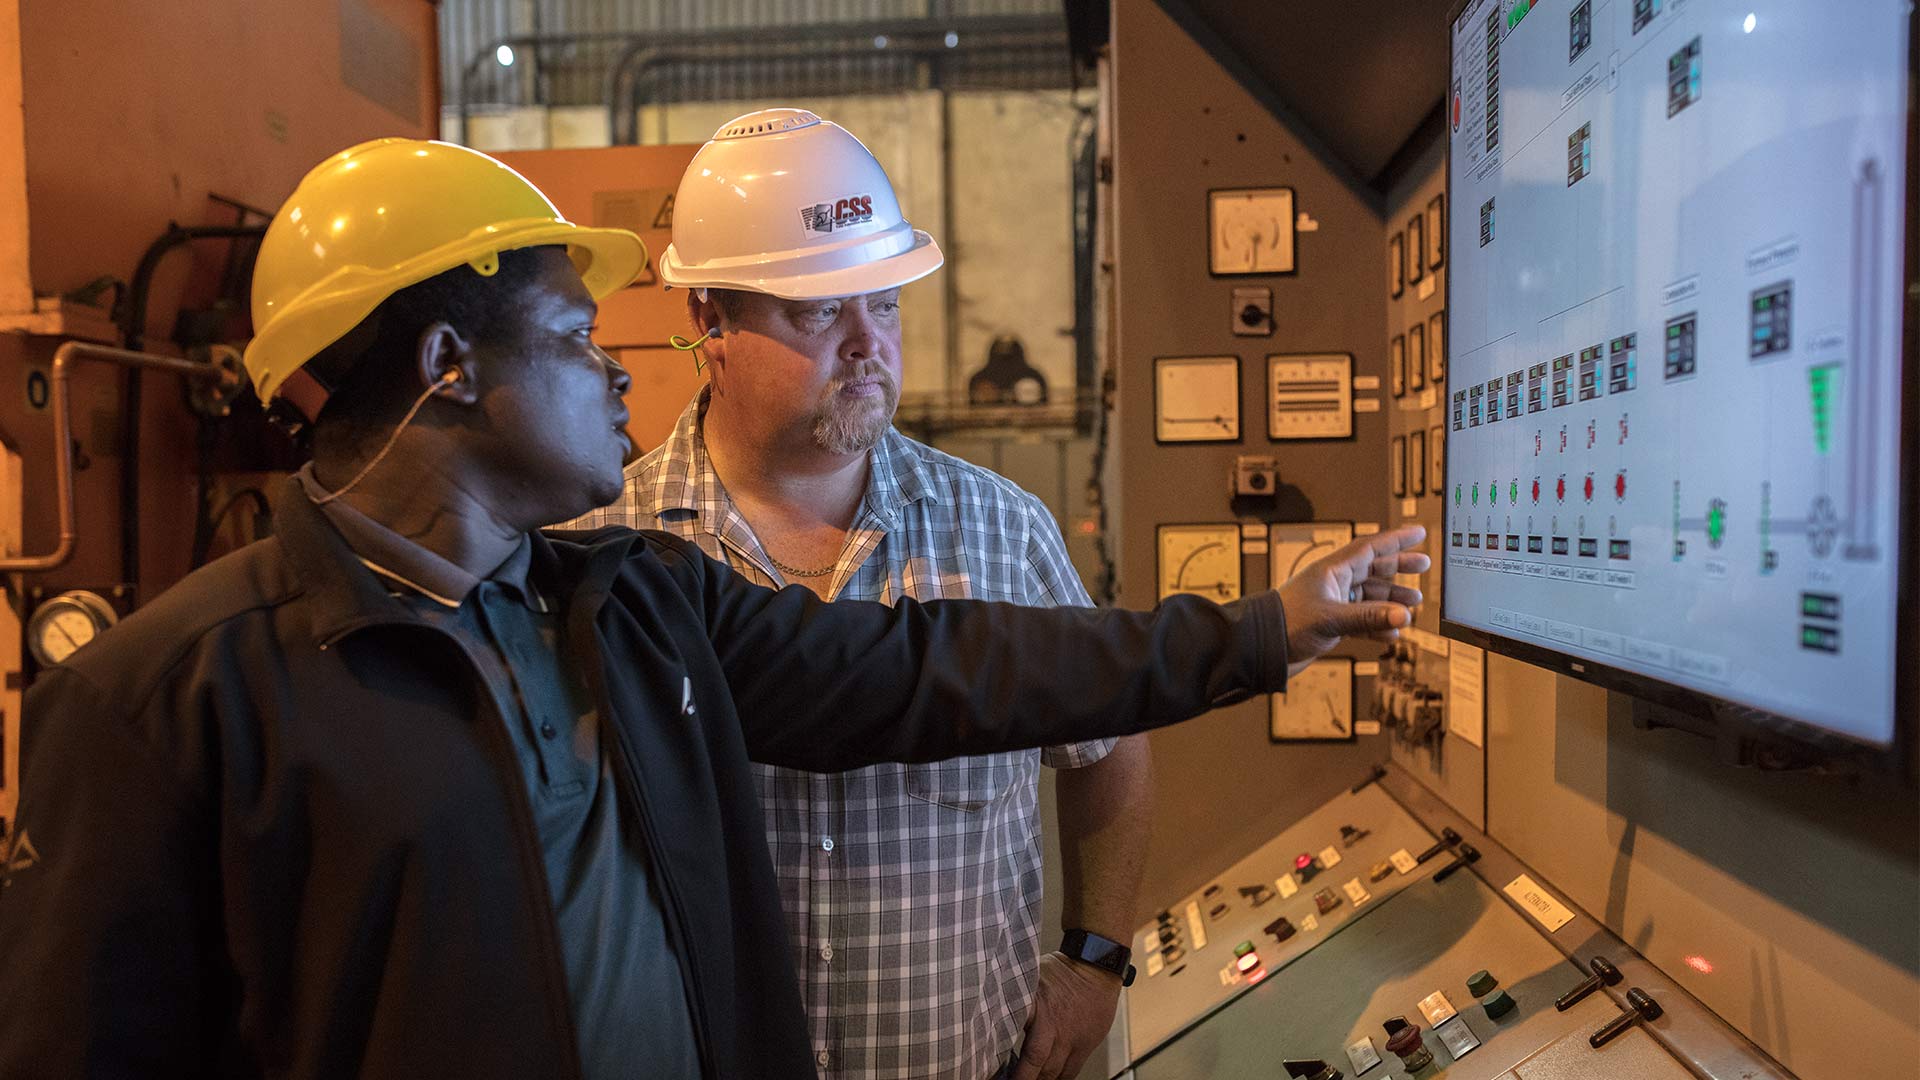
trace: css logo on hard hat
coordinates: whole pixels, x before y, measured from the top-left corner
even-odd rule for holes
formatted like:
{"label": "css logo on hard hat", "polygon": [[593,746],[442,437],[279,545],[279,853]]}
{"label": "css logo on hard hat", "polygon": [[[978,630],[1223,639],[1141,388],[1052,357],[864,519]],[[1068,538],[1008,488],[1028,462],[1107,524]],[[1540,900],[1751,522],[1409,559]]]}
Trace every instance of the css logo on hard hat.
{"label": "css logo on hard hat", "polygon": [[831,233],[837,228],[845,228],[870,222],[874,219],[873,195],[868,194],[842,198],[831,204],[822,203],[800,209],[804,232],[809,235]]}

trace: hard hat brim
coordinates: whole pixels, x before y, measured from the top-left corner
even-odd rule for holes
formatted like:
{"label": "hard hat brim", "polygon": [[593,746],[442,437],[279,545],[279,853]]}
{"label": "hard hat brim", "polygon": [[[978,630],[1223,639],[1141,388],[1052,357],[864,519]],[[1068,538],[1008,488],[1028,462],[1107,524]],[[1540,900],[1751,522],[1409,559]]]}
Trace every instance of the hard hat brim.
{"label": "hard hat brim", "polygon": [[668,286],[686,288],[721,288],[766,294],[790,300],[813,300],[862,295],[900,287],[928,276],[942,266],[945,258],[933,238],[925,230],[913,229],[913,246],[897,254],[869,263],[798,275],[711,274],[691,272],[679,259],[675,247],[670,244],[657,264],[661,280]]}
{"label": "hard hat brim", "polygon": [[564,221],[541,219],[491,226],[427,254],[405,266],[386,270],[346,267],[311,287],[287,305],[299,318],[282,318],[260,330],[246,348],[245,365],[255,374],[256,394],[262,402],[271,401],[284,377],[343,337],[395,292],[490,254],[541,246],[565,246],[589,293],[598,301],[632,283],[646,267],[648,256],[644,243],[635,233],[619,229],[583,227]]}

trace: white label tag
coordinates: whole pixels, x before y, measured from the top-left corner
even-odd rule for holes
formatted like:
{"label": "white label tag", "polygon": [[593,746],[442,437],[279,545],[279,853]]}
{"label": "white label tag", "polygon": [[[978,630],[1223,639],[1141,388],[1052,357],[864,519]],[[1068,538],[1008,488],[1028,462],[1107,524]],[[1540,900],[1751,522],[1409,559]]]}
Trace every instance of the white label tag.
{"label": "white label tag", "polygon": [[1160,953],[1156,951],[1148,955],[1146,966],[1146,976],[1151,977],[1158,974],[1164,967],[1164,962]]}
{"label": "white label tag", "polygon": [[1390,861],[1398,872],[1403,875],[1411,873],[1420,865],[1411,853],[1405,849],[1401,849],[1390,855]]}
{"label": "white label tag", "polygon": [[1352,380],[1353,389],[1357,391],[1376,391],[1380,389],[1381,381],[1378,375],[1355,375]]}
{"label": "white label tag", "polygon": [[1430,298],[1434,295],[1436,288],[1435,278],[1428,275],[1416,289],[1416,298],[1422,300]]}
{"label": "white label tag", "polygon": [[1353,402],[1353,411],[1357,413],[1374,413],[1381,411],[1381,401],[1377,398],[1355,398]]}
{"label": "white label tag", "polygon": [[1341,860],[1341,856],[1337,849],[1330,845],[1319,853],[1319,858],[1323,869],[1330,869],[1338,864]]}
{"label": "white label tag", "polygon": [[1555,932],[1574,918],[1572,911],[1540,887],[1527,874],[1522,874],[1505,886],[1503,891],[1550,933]]}
{"label": "white label tag", "polygon": [[1457,1016],[1451,1020],[1434,1028],[1434,1032],[1440,1039],[1452,1057],[1457,1060],[1480,1046],[1480,1042],[1467,1024],[1465,1018]]}
{"label": "white label tag", "polygon": [[1356,908],[1363,905],[1371,899],[1370,895],[1357,877],[1342,885],[1343,889],[1352,903]]}
{"label": "white label tag", "polygon": [[1422,392],[1419,398],[1419,406],[1423,409],[1433,409],[1438,403],[1437,391],[1431,387]]}
{"label": "white label tag", "polygon": [[1355,735],[1368,736],[1381,734],[1381,722],[1368,720],[1357,720],[1354,725]]}
{"label": "white label tag", "polygon": [[1413,517],[1418,515],[1418,503],[1416,499],[1412,498],[1408,498],[1403,500],[1400,506],[1400,512],[1402,517]]}
{"label": "white label tag", "polygon": [[1345,1047],[1352,1068],[1356,1075],[1361,1074],[1381,1063],[1381,1057],[1371,1041],[1371,1037],[1365,1037],[1360,1041]]}
{"label": "white label tag", "polygon": [[1258,540],[1242,540],[1242,553],[1248,555],[1266,555],[1269,551],[1269,542],[1263,538]]}
{"label": "white label tag", "polygon": [[1186,908],[1186,914],[1189,922],[1191,946],[1192,950],[1197,951],[1206,945],[1206,938],[1205,927],[1201,917],[1200,910],[1198,902],[1189,902]]}
{"label": "white label tag", "polygon": [[1358,677],[1379,676],[1379,661],[1356,661],[1353,667],[1353,674]]}
{"label": "white label tag", "polygon": [[1358,522],[1353,525],[1353,536],[1358,537],[1377,534],[1382,529],[1378,522]]}
{"label": "white label tag", "polygon": [[1319,925],[1317,915],[1308,915],[1303,918],[1300,924],[1300,929],[1304,932],[1316,931]]}
{"label": "white label tag", "polygon": [[1290,873],[1276,879],[1277,896],[1283,900],[1294,896],[1299,890],[1298,882]]}
{"label": "white label tag", "polygon": [[1269,527],[1265,522],[1243,522],[1241,524],[1241,535],[1244,540],[1266,540]]}
{"label": "white label tag", "polygon": [[1430,1026],[1436,1027],[1456,1015],[1457,1011],[1446,997],[1443,991],[1436,991],[1418,1003],[1419,1008]]}

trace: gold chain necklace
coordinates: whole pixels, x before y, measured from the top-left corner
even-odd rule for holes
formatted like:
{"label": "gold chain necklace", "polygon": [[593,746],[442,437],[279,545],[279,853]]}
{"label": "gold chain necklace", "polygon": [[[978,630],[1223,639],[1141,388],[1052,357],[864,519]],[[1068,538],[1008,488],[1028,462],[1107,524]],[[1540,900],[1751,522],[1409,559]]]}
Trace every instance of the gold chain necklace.
{"label": "gold chain necklace", "polygon": [[837,563],[818,570],[809,570],[793,567],[786,564],[774,557],[768,552],[768,558],[774,566],[786,575],[791,577],[816,578],[831,575],[837,567]]}

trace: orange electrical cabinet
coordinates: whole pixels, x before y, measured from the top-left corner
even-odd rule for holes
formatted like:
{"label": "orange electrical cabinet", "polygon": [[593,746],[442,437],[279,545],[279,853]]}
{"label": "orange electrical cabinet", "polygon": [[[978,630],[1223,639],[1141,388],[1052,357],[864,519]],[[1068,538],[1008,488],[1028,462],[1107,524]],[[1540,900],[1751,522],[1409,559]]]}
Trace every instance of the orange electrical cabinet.
{"label": "orange electrical cabinet", "polygon": [[601,301],[597,341],[631,371],[632,385],[626,396],[635,451],[642,454],[664,441],[682,410],[704,382],[690,354],[669,347],[668,337],[689,332],[685,293],[663,289],[653,266],[670,241],[674,193],[697,145],[666,145],[508,152],[494,154],[542,189],[569,219],[583,225],[626,228],[641,234],[649,253],[649,265],[637,283]]}

